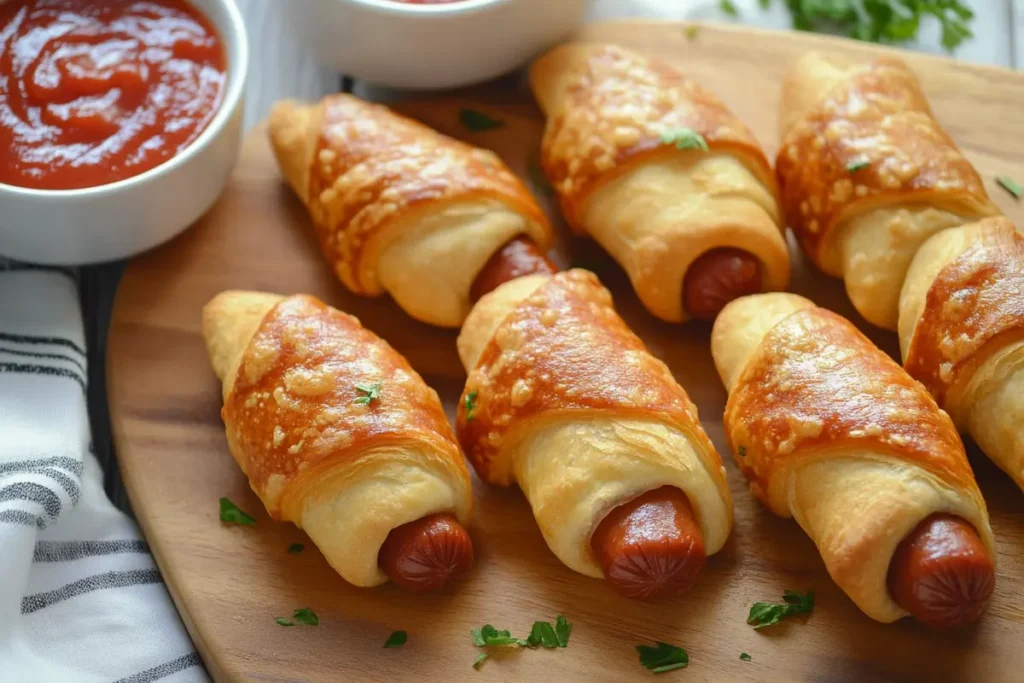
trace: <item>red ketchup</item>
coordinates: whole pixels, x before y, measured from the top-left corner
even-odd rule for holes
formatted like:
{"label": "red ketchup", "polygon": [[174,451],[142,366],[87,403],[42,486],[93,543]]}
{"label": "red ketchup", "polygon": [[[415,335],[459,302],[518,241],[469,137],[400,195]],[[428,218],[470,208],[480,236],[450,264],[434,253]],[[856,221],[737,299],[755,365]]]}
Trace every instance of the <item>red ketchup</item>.
{"label": "red ketchup", "polygon": [[184,0],[13,0],[0,3],[0,183],[38,189],[70,189],[97,186],[132,177],[167,161],[199,136],[217,112],[225,85],[225,53],[209,20]]}

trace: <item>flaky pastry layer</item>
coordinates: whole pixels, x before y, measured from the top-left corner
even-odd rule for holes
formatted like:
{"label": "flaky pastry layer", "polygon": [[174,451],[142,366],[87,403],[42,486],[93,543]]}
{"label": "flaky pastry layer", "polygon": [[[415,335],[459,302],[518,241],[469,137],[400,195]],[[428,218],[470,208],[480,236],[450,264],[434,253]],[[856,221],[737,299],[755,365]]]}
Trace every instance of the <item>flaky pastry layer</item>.
{"label": "flaky pastry layer", "polygon": [[646,492],[670,484],[684,491],[692,504],[709,554],[721,549],[732,527],[732,506],[721,461],[698,421],[695,408],[664,364],[651,356],[615,313],[608,293],[588,271],[574,270],[552,276],[530,276],[505,283],[479,301],[466,322],[459,340],[460,355],[470,374],[458,412],[458,435],[480,477],[501,486],[517,481],[527,497],[550,549],[568,566],[589,576],[603,576],[589,546],[592,532],[610,510]]}
{"label": "flaky pastry layer", "polygon": [[[399,354],[351,316],[331,308],[309,295],[283,297],[254,292],[223,292],[208,303],[203,312],[203,330],[213,367],[222,380],[225,398],[222,413],[230,450],[272,518],[292,522],[304,529],[343,578],[358,586],[374,586],[387,580],[376,564],[379,549],[391,529],[435,512],[453,512],[465,525],[469,520],[472,494],[467,470],[437,396]],[[366,402],[369,392],[373,386],[378,397]]]}

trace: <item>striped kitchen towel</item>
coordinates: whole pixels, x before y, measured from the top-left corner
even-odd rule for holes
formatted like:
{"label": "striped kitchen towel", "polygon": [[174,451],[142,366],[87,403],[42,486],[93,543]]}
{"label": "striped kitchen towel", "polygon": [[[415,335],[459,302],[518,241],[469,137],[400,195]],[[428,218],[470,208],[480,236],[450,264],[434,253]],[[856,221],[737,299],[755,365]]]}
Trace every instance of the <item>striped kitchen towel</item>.
{"label": "striped kitchen towel", "polygon": [[103,491],[102,474],[91,448],[86,401],[86,356],[75,274],[65,270],[21,267],[0,260],[0,683],[190,682],[209,680],[170,599],[153,560],[134,523],[113,507]]}

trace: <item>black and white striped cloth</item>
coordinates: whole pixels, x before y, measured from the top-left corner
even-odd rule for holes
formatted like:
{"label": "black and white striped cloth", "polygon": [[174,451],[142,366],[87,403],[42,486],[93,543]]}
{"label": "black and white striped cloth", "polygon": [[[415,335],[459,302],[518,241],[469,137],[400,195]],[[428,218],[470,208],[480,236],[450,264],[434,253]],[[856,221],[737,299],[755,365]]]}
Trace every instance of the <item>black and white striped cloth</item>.
{"label": "black and white striped cloth", "polygon": [[136,526],[105,497],[102,473],[92,451],[86,401],[86,354],[75,274],[61,270],[23,267],[0,260],[0,683],[148,683],[192,683],[209,680],[166,591],[161,576]]}

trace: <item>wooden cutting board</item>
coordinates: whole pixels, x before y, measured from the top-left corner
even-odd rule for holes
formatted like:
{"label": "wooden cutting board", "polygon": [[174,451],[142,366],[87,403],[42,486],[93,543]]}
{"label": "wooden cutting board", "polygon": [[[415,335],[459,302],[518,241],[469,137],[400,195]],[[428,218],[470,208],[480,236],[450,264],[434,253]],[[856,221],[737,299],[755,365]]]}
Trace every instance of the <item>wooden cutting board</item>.
{"label": "wooden cutting board", "polygon": [[[183,618],[213,676],[218,680],[315,681],[645,680],[651,675],[639,666],[634,645],[660,640],[684,646],[692,657],[689,669],[665,674],[668,680],[717,681],[1012,680],[1024,669],[1024,498],[1007,477],[973,449],[972,461],[990,509],[999,550],[997,587],[987,616],[978,626],[954,633],[932,632],[910,621],[881,626],[864,616],[830,580],[812,543],[793,521],[776,518],[752,499],[725,446],[721,422],[725,397],[709,354],[708,324],[666,325],[645,314],[618,267],[589,242],[565,240],[559,259],[594,269],[612,290],[619,310],[656,355],[664,359],[699,407],[705,428],[725,457],[737,512],[732,540],[709,563],[694,592],[659,605],[621,599],[602,583],[567,570],[549,552],[519,490],[493,488],[475,479],[476,513],[471,531],[479,559],[470,579],[448,594],[418,597],[389,586],[366,590],[347,586],[298,528],[270,521],[227,451],[221,422],[219,387],[207,363],[200,331],[200,306],[227,287],[314,294],[359,318],[399,350],[440,394],[451,416],[465,376],[455,352],[455,334],[414,322],[387,299],[358,299],[345,291],[322,261],[302,207],[281,181],[262,128],[251,132],[229,186],[215,208],[184,236],[133,261],[120,284],[110,332],[108,365],[111,410],[119,460],[133,506]],[[705,26],[692,39],[682,24],[635,22],[591,26],[583,35],[617,42],[673,60],[725,100],[774,154],[780,77],[785,64],[808,49],[829,49],[869,56],[876,48],[812,35]],[[1024,75],[906,53],[923,81],[938,117],[976,165],[996,202],[1021,225],[1024,208],[994,184],[996,175],[1024,176]],[[402,103],[399,108],[444,132],[496,150],[530,182],[549,210],[554,206],[533,172],[542,122],[527,93],[506,81],[501,89],[479,90],[438,101]],[[536,619],[552,620],[563,613],[575,624],[569,649],[513,652],[494,657],[476,672],[469,630],[487,622],[525,636]],[[792,289],[857,321],[886,351],[897,353],[895,335],[867,327],[846,302],[840,283],[812,271],[797,255]],[[757,632],[744,623],[751,602],[778,599],[786,588],[815,591],[818,603],[811,617]],[[468,105],[504,122],[502,129],[470,134],[458,124],[458,111]],[[259,520],[255,528],[221,525],[217,501],[227,495]],[[321,625],[282,628],[273,620],[303,606],[318,613]],[[381,649],[395,629],[408,630],[409,642],[401,649]],[[301,555],[285,551],[294,541],[307,544]]]}

